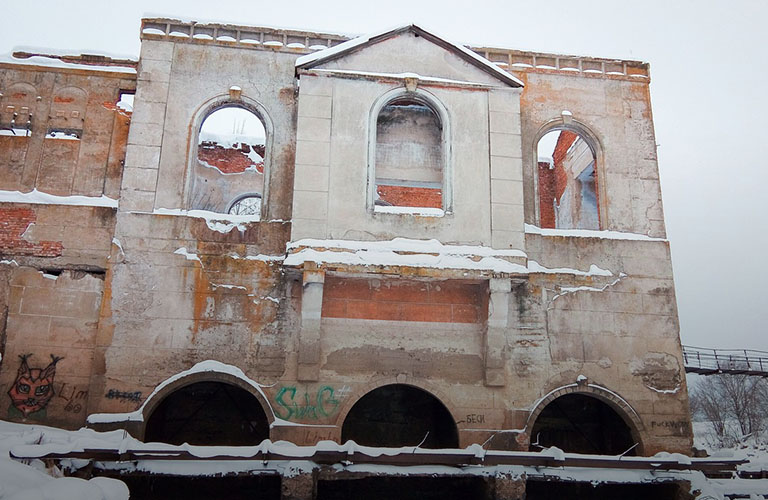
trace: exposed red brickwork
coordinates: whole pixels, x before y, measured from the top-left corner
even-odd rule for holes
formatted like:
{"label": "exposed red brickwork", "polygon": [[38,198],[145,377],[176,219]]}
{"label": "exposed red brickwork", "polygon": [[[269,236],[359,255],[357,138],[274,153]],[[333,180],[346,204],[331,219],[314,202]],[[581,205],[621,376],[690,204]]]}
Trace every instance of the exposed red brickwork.
{"label": "exposed red brickwork", "polygon": [[481,323],[487,318],[487,292],[484,285],[473,283],[439,282],[372,281],[357,279],[349,279],[326,277],[324,288],[322,311],[322,317],[401,321],[428,322]]}
{"label": "exposed red brickwork", "polygon": [[56,257],[61,255],[63,249],[61,242],[49,241],[42,241],[34,243],[22,239],[22,235],[36,220],[36,213],[31,208],[0,208],[0,254],[46,257]]}
{"label": "exposed red brickwork", "polygon": [[554,204],[560,204],[561,198],[567,186],[568,176],[563,166],[563,161],[567,155],[567,151],[579,136],[574,132],[563,130],[560,134],[553,152],[553,168],[546,162],[538,162],[538,174],[540,214],[540,228],[556,228]]}
{"label": "exposed red brickwork", "polygon": [[421,207],[442,208],[442,189],[415,187],[396,186],[386,185],[377,185],[377,192],[380,199],[389,203],[394,206],[413,207]]}
{"label": "exposed red brickwork", "polygon": [[575,133],[567,130],[562,130],[559,136],[553,152],[553,160],[555,165],[561,165],[567,154],[567,151],[579,136]]}
{"label": "exposed red brickwork", "polygon": [[[247,156],[252,147],[247,144],[242,144],[240,148],[226,148],[218,144],[205,142],[198,149],[198,159],[218,168],[221,172],[229,174],[234,173],[241,173],[250,167],[254,166],[259,173],[263,173],[263,162],[256,163]],[[263,158],[265,153],[265,147],[262,145],[254,145],[253,149],[257,154]]]}
{"label": "exposed red brickwork", "polygon": [[550,168],[549,162],[538,162],[538,173],[540,216],[540,227],[545,228],[555,228],[556,224],[555,219],[555,214],[553,200],[555,199],[554,186],[554,170]]}

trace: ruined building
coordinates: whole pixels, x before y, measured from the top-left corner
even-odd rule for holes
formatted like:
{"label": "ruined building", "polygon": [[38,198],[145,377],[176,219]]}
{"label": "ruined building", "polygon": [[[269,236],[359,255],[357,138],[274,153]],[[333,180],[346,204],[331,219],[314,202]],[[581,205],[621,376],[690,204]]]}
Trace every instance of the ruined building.
{"label": "ruined building", "polygon": [[305,444],[328,440],[383,446],[464,447],[477,442],[491,449],[534,451],[551,446],[582,453],[651,455],[660,451],[689,453],[691,436],[669,247],[665,233],[649,93],[647,63],[461,46],[412,25],[362,38],[276,29],[144,19],[139,62],[99,56],[19,53],[0,62],[0,390],[4,419],[72,428],[126,429],[140,439],[173,443],[252,444],[267,438]]}

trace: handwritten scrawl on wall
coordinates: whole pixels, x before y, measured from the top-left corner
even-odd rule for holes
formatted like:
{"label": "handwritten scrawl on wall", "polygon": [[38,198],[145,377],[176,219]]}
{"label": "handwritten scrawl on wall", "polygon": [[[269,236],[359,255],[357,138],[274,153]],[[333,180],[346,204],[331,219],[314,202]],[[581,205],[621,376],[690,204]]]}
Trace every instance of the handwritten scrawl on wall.
{"label": "handwritten scrawl on wall", "polygon": [[20,412],[24,418],[33,413],[44,411],[49,402],[54,395],[53,385],[55,376],[56,364],[63,358],[51,355],[52,361],[44,368],[29,368],[28,360],[33,354],[19,355],[21,361],[16,378],[8,392],[12,402],[9,412],[9,416],[13,416],[14,412]]}

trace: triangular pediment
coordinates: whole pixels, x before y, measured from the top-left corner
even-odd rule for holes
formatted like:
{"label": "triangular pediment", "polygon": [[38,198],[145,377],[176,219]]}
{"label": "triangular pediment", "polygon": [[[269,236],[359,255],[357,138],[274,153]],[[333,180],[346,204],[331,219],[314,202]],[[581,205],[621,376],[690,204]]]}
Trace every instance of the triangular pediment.
{"label": "triangular pediment", "polygon": [[333,47],[301,57],[296,61],[297,70],[320,69],[348,71],[379,74],[394,74],[413,73],[426,77],[478,83],[494,86],[522,87],[523,83],[512,75],[468,49],[411,24],[376,34],[353,39]]}

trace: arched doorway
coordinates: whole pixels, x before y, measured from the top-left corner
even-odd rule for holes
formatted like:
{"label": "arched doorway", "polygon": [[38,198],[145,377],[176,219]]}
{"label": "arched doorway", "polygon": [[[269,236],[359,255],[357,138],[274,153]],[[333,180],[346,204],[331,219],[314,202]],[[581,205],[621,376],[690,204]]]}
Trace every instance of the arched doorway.
{"label": "arched doorway", "polygon": [[613,408],[599,399],[589,395],[572,393],[561,396],[550,402],[539,414],[533,426],[530,436],[530,451],[538,451],[543,447],[557,447],[567,452],[589,454],[617,455],[627,452],[626,455],[635,455],[637,448],[630,450],[635,444],[631,428]]}
{"label": "arched doorway", "polygon": [[365,446],[388,447],[415,446],[422,442],[421,448],[458,448],[458,433],[456,425],[450,413],[439,400],[424,390],[411,386],[400,384],[393,384],[380,387],[370,392],[357,401],[346,416],[342,429],[342,443],[351,440]]}
{"label": "arched doorway", "polygon": [[269,427],[267,417],[259,401],[246,390],[227,383],[211,381],[205,381],[187,385],[175,391],[163,399],[150,415],[145,428],[145,442],[155,441],[173,444],[218,445],[255,445],[269,437]]}

